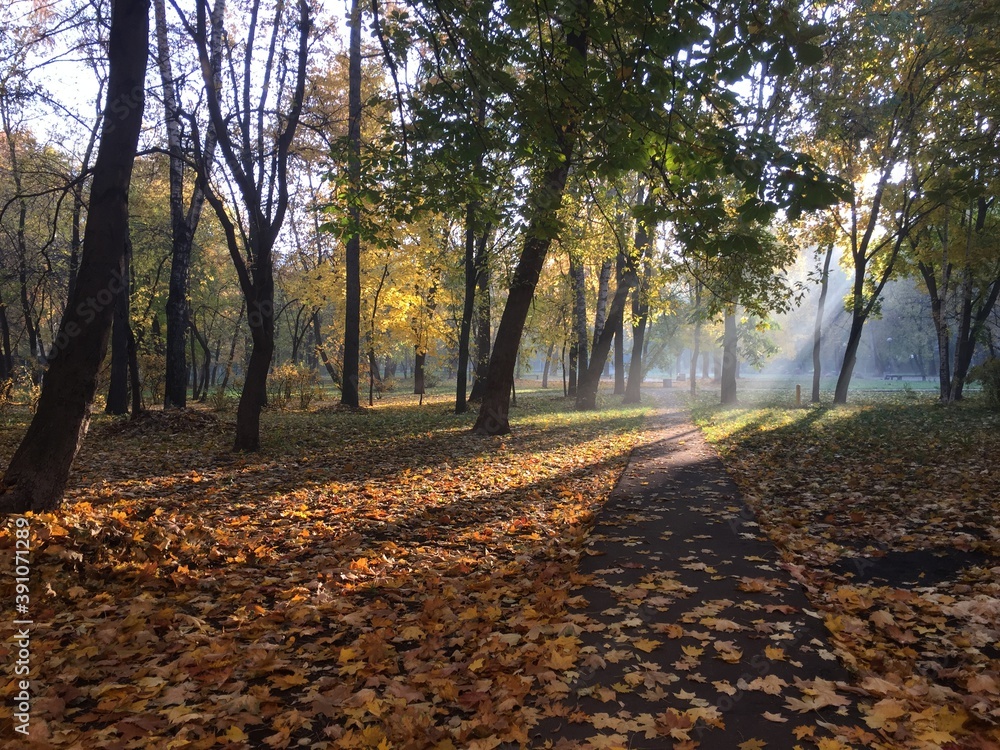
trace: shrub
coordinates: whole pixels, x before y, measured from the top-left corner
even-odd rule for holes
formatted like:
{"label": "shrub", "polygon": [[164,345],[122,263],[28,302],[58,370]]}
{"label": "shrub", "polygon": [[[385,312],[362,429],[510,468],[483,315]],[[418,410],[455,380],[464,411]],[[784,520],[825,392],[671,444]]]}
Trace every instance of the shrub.
{"label": "shrub", "polygon": [[297,398],[299,408],[305,410],[309,408],[310,404],[321,396],[318,373],[313,368],[291,363],[286,363],[273,368],[269,376],[267,389],[268,395],[268,406],[279,409],[286,409],[293,398]]}
{"label": "shrub", "polygon": [[982,384],[984,396],[988,405],[994,408],[1000,408],[1000,359],[991,358],[970,370],[967,378],[968,382],[977,382]]}

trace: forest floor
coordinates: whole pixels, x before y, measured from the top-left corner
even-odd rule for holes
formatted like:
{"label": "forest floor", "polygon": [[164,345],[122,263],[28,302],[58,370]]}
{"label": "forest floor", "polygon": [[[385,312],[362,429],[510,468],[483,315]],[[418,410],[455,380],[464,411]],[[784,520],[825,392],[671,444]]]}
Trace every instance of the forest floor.
{"label": "forest floor", "polygon": [[[99,419],[85,442],[63,510],[31,518],[31,743],[9,731],[16,683],[0,688],[1,747],[160,748],[175,747],[486,748],[533,743],[530,729],[541,721],[594,722],[572,714],[575,700],[601,686],[608,716],[619,720],[618,685],[573,687],[594,664],[582,589],[593,583],[587,536],[636,444],[653,444],[662,429],[646,407],[577,413],[551,393],[521,393],[513,435],[485,439],[468,434],[474,415],[453,415],[447,397],[386,399],[373,409],[267,413],[260,455],[230,454],[231,417],[200,411],[128,422]],[[972,409],[940,410],[923,402],[837,409],[696,409],[768,536],[777,544],[784,568],[803,583],[832,640],[831,651],[852,674],[850,689],[771,683],[747,689],[769,695],[777,689],[803,747],[842,748],[811,710],[819,703],[860,713],[858,740],[873,747],[992,748],[998,712],[997,467],[1000,432],[997,416]],[[665,704],[633,735],[658,737],[656,747],[695,747],[691,728],[713,722],[687,691],[669,682],[647,684],[640,658],[680,635],[665,622],[659,636],[623,634],[620,649],[634,665],[624,685],[666,691]],[[722,645],[738,636],[718,613],[697,609],[696,622],[677,618],[689,648],[740,660]],[[28,416],[13,413],[0,421],[0,460],[8,460]],[[629,588],[678,599],[684,583],[663,575]],[[4,623],[15,620],[13,578],[5,574],[0,593]],[[14,522],[0,530],[4,569],[13,568]],[[0,662],[14,663],[13,641],[4,638]],[[743,585],[751,591],[773,585],[761,576]],[[712,685],[722,697],[744,687]]]}

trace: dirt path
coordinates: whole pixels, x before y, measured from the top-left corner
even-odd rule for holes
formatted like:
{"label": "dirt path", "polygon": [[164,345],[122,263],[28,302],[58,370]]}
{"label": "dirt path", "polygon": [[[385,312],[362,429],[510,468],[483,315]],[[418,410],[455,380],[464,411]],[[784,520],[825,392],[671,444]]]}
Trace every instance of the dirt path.
{"label": "dirt path", "polygon": [[535,747],[578,748],[710,748],[718,750],[786,749],[816,747],[821,738],[823,750],[859,746],[852,695],[842,689],[850,678],[828,649],[823,624],[788,571],[781,567],[776,548],[761,532],[716,453],[692,423],[679,395],[660,393],[653,440],[636,450],[594,529],[581,570],[591,581],[574,591],[584,655],[582,670],[567,675],[569,714],[545,719],[531,732]]}

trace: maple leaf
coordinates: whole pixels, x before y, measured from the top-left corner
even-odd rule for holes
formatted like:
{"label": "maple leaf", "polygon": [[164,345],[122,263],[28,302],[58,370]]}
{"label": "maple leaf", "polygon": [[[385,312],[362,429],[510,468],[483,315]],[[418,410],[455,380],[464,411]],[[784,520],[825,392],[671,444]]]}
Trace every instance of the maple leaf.
{"label": "maple leaf", "polygon": [[650,653],[661,645],[661,642],[653,639],[638,639],[632,643],[636,648],[646,653]]}

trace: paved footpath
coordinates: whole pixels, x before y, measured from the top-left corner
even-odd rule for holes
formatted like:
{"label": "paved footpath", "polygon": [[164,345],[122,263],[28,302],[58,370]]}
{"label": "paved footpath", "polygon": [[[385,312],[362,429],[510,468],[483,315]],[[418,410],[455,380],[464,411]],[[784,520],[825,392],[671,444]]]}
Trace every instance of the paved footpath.
{"label": "paved footpath", "polygon": [[654,394],[660,404],[652,441],[637,449],[597,522],[580,569],[590,580],[576,591],[584,655],[582,669],[569,676],[571,714],[547,718],[531,731],[533,747],[682,750],[697,747],[726,750],[860,747],[849,677],[830,652],[821,618],[812,610],[801,588],[781,565],[776,547],[761,532],[716,453],[691,421],[679,394]]}

